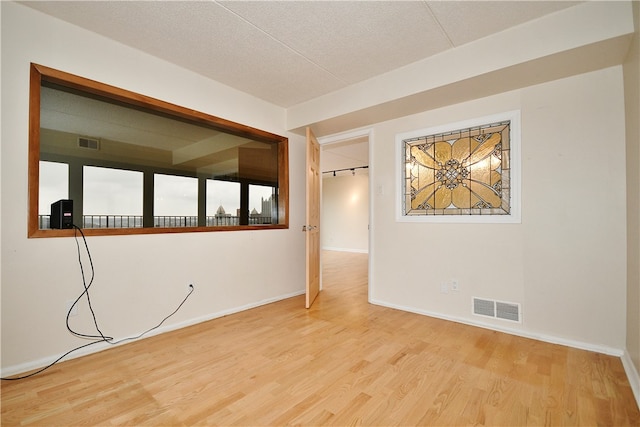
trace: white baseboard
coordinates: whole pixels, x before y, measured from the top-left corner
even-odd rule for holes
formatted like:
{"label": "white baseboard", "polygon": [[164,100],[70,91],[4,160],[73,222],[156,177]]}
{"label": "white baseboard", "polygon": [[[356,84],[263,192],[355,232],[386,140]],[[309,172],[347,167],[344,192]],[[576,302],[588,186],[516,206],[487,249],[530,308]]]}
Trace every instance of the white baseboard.
{"label": "white baseboard", "polygon": [[[304,294],[304,290],[303,290],[275,297],[213,313],[174,324],[161,327],[154,330],[135,340],[128,341],[118,344],[110,344],[105,342],[101,342],[91,346],[80,349],[68,355],[62,360],[68,360],[95,353],[117,346],[176,330],[211,320],[247,310],[275,302]],[[50,365],[62,355],[59,354],[20,364],[6,367],[2,369],[1,374],[3,378],[15,376],[21,373],[29,372]]]}
{"label": "white baseboard", "polygon": [[342,252],[361,253],[368,253],[368,249],[353,249],[347,248],[327,247],[323,247],[322,250],[335,251]]}
{"label": "white baseboard", "polygon": [[381,301],[369,299],[369,302],[373,304],[441,319],[469,325],[532,339],[536,340],[599,353],[620,357],[625,353],[622,349],[571,340],[565,338],[533,332],[499,326],[469,319],[446,315],[441,313],[433,312],[425,310],[420,310],[410,307],[401,306]]}
{"label": "white baseboard", "polygon": [[640,407],[640,377],[628,351],[624,351],[622,358],[621,356],[622,363],[624,368],[639,409]]}

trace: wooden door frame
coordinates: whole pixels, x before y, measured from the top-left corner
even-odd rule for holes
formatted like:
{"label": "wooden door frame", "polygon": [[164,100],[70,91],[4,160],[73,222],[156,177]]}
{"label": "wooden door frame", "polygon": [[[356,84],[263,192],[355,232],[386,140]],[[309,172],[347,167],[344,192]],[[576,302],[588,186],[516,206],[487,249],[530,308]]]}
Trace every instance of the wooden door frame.
{"label": "wooden door frame", "polygon": [[[369,147],[368,160],[368,182],[369,180],[368,193],[369,198],[368,205],[368,269],[368,290],[367,294],[368,302],[372,303],[372,297],[374,286],[374,280],[372,268],[374,257],[373,243],[374,237],[372,224],[374,219],[373,206],[373,199],[375,194],[383,194],[387,191],[393,191],[393,188],[389,189],[385,189],[382,185],[377,186],[378,190],[374,191],[374,187],[372,178],[374,169],[373,158],[371,149],[374,138],[374,132],[373,128],[363,128],[339,133],[316,138],[318,139],[322,153],[323,148],[332,144],[343,142],[358,138],[367,137]],[[320,181],[320,208],[322,212],[323,203],[322,194],[322,178]],[[320,276],[320,289],[322,289],[322,273]],[[321,228],[322,230],[322,214],[320,217]],[[320,260],[322,268],[322,255]]]}

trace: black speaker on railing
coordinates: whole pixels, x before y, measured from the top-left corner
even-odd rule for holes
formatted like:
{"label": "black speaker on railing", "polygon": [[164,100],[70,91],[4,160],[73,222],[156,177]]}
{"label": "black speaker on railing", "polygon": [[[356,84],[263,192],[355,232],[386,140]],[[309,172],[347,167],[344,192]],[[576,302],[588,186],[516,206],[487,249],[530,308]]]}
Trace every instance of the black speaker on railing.
{"label": "black speaker on railing", "polygon": [[53,229],[69,229],[73,228],[73,200],[62,199],[55,202],[51,204],[50,221],[50,227]]}

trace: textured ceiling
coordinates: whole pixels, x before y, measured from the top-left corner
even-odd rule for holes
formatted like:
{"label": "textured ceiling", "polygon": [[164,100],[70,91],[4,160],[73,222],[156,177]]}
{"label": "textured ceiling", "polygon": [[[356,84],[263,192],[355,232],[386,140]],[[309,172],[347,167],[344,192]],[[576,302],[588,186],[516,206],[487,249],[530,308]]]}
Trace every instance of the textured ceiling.
{"label": "textured ceiling", "polygon": [[[569,1],[41,1],[26,1],[25,5],[150,54],[272,103],[286,108],[340,89],[489,35],[577,4]],[[368,165],[368,141],[356,140],[323,147],[322,170],[327,171]]]}
{"label": "textured ceiling", "polygon": [[27,1],[25,5],[143,51],[280,106],[289,107],[511,27],[573,5],[578,2],[551,1],[244,1]]}

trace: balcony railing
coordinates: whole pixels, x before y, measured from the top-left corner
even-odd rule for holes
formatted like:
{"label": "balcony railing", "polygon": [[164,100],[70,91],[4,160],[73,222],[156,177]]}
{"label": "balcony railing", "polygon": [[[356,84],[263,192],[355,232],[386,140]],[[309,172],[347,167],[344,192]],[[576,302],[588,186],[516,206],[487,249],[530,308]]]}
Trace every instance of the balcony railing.
{"label": "balcony railing", "polygon": [[139,228],[143,227],[143,221],[142,216],[118,215],[85,215],[83,218],[83,228]]}
{"label": "balcony railing", "polygon": [[[84,215],[82,227],[86,229],[95,228],[143,228],[143,217],[135,215]],[[154,216],[154,227],[194,227],[198,226],[198,216]],[[240,225],[240,218],[237,216],[206,216],[206,226],[236,226]],[[272,224],[272,218],[268,216],[249,216],[249,225],[265,225]],[[50,215],[39,215],[39,229],[50,229]]]}

